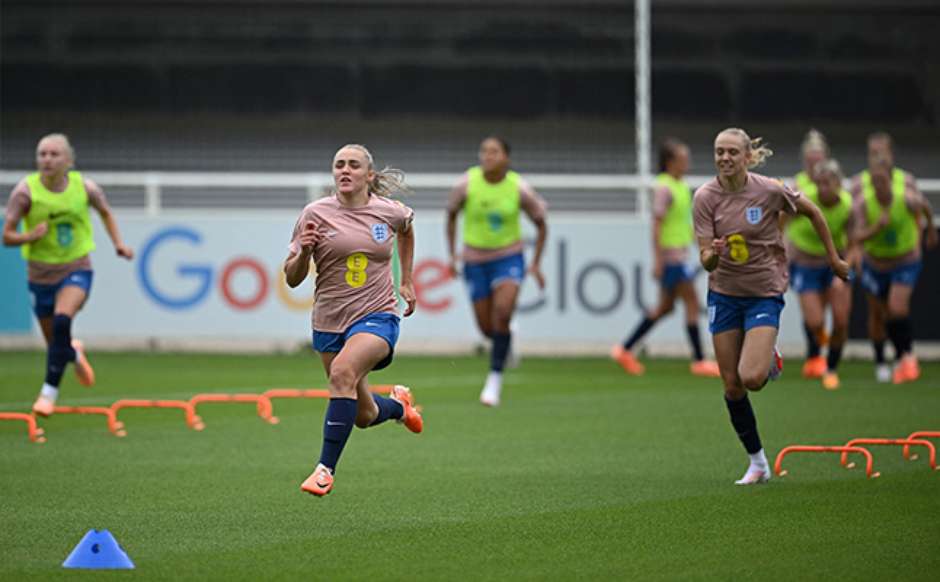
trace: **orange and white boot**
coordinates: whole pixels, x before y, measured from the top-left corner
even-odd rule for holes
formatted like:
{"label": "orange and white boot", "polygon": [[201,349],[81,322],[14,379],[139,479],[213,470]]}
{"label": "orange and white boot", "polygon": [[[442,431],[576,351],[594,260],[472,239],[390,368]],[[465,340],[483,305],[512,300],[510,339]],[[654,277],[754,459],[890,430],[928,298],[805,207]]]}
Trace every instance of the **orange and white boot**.
{"label": "orange and white boot", "polygon": [[324,496],[330,493],[333,487],[334,479],[332,471],[321,463],[317,465],[314,471],[301,485],[301,490],[320,497]]}
{"label": "orange and white boot", "polygon": [[836,371],[827,371],[822,378],[822,384],[825,389],[830,391],[837,390],[840,386],[840,379]]}
{"label": "orange and white boot", "polygon": [[716,361],[709,360],[693,361],[690,366],[690,370],[693,375],[703,377],[712,377],[716,378],[720,377],[720,371]]}
{"label": "orange and white boot", "polygon": [[631,351],[626,349],[620,345],[616,345],[611,348],[610,356],[614,361],[618,362],[624,371],[629,374],[639,376],[644,374],[645,370],[644,366],[638,360]]}
{"label": "orange and white boot", "polygon": [[903,356],[896,366],[893,373],[893,383],[898,384],[916,381],[920,376],[920,370],[917,358],[912,354],[908,354]]}
{"label": "orange and white boot", "polygon": [[40,394],[37,398],[32,407],[33,413],[40,416],[45,417],[51,416],[54,413],[55,401],[46,396]]}
{"label": "orange and white boot", "polygon": [[823,377],[827,369],[827,364],[826,359],[822,356],[818,356],[807,359],[802,370],[802,374],[804,378],[813,379],[818,379]]}
{"label": "orange and white boot", "polygon": [[76,353],[76,359],[74,364],[76,375],[80,384],[87,387],[93,386],[95,382],[95,374],[93,369],[89,362],[85,353],[83,344],[80,340],[72,339],[72,346]]}
{"label": "orange and white boot", "polygon": [[390,394],[390,398],[398,402],[402,405],[404,412],[402,418],[396,421],[404,425],[409,431],[417,434],[422,432],[423,428],[423,419],[420,413],[414,405],[414,398],[410,389],[402,385],[395,385]]}

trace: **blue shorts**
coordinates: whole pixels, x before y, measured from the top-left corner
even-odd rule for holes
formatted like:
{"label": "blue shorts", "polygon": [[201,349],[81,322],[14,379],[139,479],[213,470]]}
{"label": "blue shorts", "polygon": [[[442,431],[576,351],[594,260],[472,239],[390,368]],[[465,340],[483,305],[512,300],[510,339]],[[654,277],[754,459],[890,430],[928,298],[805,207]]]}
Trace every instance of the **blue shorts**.
{"label": "blue shorts", "polygon": [[709,290],[707,297],[709,327],[710,333],[715,334],[734,329],[743,329],[745,332],[755,327],[768,326],[779,328],[779,318],[785,303],[782,295],[771,297],[735,297]]}
{"label": "blue shorts", "polygon": [[790,286],[792,290],[798,294],[819,292],[823,292],[827,290],[831,287],[834,277],[834,273],[828,265],[816,267],[807,266],[791,263],[789,268],[790,274]]}
{"label": "blue shorts", "polygon": [[326,353],[340,352],[343,347],[350,337],[358,333],[368,333],[380,337],[388,343],[390,350],[388,355],[372,368],[377,371],[388,366],[392,361],[395,347],[399,334],[399,316],[389,313],[375,313],[366,316],[352,323],[344,332],[340,333],[313,331],[313,347],[317,352]]}
{"label": "blue shorts", "polygon": [[922,266],[921,261],[907,263],[886,271],[876,269],[869,263],[865,261],[862,268],[862,286],[866,291],[882,300],[887,299],[891,286],[896,284],[914,287],[918,279]]}
{"label": "blue shorts", "polygon": [[521,284],[525,273],[525,264],[522,252],[510,256],[482,263],[464,264],[464,277],[469,287],[471,300],[475,302],[490,296],[494,288],[504,281],[511,280]]}
{"label": "blue shorts", "polygon": [[34,312],[38,318],[44,318],[53,316],[57,292],[67,286],[76,286],[84,290],[86,294],[90,293],[94,273],[90,270],[83,270],[74,272],[70,274],[57,283],[47,285],[32,283],[28,284],[29,291],[34,295]]}
{"label": "blue shorts", "polygon": [[693,281],[695,274],[695,268],[690,265],[683,263],[671,263],[664,266],[663,274],[660,279],[660,284],[666,291],[671,291],[679,284],[686,281]]}

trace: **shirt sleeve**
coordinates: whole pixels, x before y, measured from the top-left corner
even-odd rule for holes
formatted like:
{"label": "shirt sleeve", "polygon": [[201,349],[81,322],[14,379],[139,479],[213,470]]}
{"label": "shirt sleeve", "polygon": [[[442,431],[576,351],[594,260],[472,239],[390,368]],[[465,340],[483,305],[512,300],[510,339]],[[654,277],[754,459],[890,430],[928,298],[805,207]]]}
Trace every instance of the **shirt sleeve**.
{"label": "shirt sleeve", "polygon": [[393,224],[395,232],[406,232],[412,225],[414,218],[414,210],[399,201],[395,201],[397,210],[395,217],[395,224]]}
{"label": "shirt sleeve", "polygon": [[706,238],[710,240],[715,239],[714,216],[714,212],[707,192],[704,188],[700,188],[696,192],[693,198],[693,207],[694,227],[696,238]]}
{"label": "shirt sleeve", "polygon": [[781,206],[780,210],[792,216],[797,214],[797,206],[796,206],[798,199],[802,197],[802,193],[797,190],[792,189],[786,185],[781,181],[776,181],[779,187],[779,190],[781,194]]}
{"label": "shirt sleeve", "polygon": [[300,245],[297,239],[299,236],[301,231],[302,225],[306,222],[308,211],[305,209],[300,215],[296,221],[292,231],[291,238],[288,246],[289,252],[292,255],[296,254],[300,252]]}
{"label": "shirt sleeve", "polygon": [[106,197],[103,191],[99,185],[90,179],[85,179],[84,182],[85,189],[88,196],[89,205],[95,208],[100,213],[110,212],[110,207]]}
{"label": "shirt sleeve", "polygon": [[661,219],[666,215],[673,201],[672,191],[666,185],[658,185],[653,192],[653,199],[652,210],[654,218]]}
{"label": "shirt sleeve", "polygon": [[532,221],[537,222],[544,220],[546,214],[547,206],[545,201],[526,180],[520,179],[519,183],[520,201],[520,206],[522,209]]}
{"label": "shirt sleeve", "polygon": [[449,197],[447,207],[448,212],[455,213],[460,211],[464,206],[467,196],[468,177],[465,173],[451,191]]}
{"label": "shirt sleeve", "polygon": [[31,195],[28,186],[24,180],[17,184],[11,192],[6,206],[5,219],[15,225],[17,224],[28,214],[31,207]]}

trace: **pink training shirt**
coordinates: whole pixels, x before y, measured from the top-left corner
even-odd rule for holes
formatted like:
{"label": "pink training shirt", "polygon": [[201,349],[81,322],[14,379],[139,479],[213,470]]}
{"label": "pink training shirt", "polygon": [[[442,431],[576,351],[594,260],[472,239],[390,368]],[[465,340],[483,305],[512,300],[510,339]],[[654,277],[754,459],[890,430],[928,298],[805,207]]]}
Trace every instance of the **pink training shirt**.
{"label": "pink training shirt", "polygon": [[[523,244],[521,240],[506,247],[498,249],[480,249],[465,244],[462,259],[466,264],[477,264],[495,260],[514,255],[523,251]],[[544,218],[546,211],[546,203],[542,198],[526,180],[520,179],[518,184],[520,196],[520,207],[534,222]],[[451,191],[447,207],[448,211],[455,213],[463,209],[467,196],[468,177],[465,173]]]}
{"label": "pink training shirt", "polygon": [[[28,260],[28,282],[43,285],[52,285],[61,281],[73,272],[93,269],[89,254],[70,262],[58,264]],[[5,220],[17,225],[31,210],[32,196],[27,182],[24,178],[12,190],[6,207]],[[84,183],[89,205],[100,212],[109,211],[109,206],[103,190],[92,180],[85,178]]]}
{"label": "pink training shirt", "polygon": [[368,205],[355,208],[343,207],[335,194],[310,203],[304,208],[294,227],[289,249],[293,255],[301,251],[297,239],[306,224],[314,224],[322,237],[313,250],[316,273],[314,305],[312,324],[314,330],[341,334],[354,322],[369,314],[380,313],[398,314],[397,301],[393,286],[391,263],[396,234],[411,228],[414,212],[400,202],[376,195],[370,195]]}
{"label": "pink training shirt", "polygon": [[797,214],[796,202],[802,195],[775,179],[749,172],[743,190],[734,193],[725,191],[716,178],[699,187],[694,196],[694,221],[696,237],[710,239],[724,238],[727,243],[726,250],[720,257],[718,266],[709,276],[709,289],[723,294],[742,297],[771,297],[784,293],[788,283],[787,255],[778,221],[778,213]]}

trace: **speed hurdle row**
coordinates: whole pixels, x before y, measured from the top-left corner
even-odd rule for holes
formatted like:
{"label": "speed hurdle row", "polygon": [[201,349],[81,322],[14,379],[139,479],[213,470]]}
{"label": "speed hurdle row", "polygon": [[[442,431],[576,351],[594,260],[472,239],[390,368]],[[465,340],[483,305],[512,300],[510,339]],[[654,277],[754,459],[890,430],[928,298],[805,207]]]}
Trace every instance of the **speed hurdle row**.
{"label": "speed hurdle row", "polygon": [[779,452],[775,461],[774,470],[777,475],[784,476],[789,472],[782,468],[783,461],[786,456],[793,453],[838,453],[840,457],[840,464],[849,469],[855,468],[856,464],[849,461],[849,454],[860,454],[864,457],[866,466],[866,476],[871,479],[880,476],[879,472],[874,471],[872,453],[864,446],[897,446],[902,447],[903,458],[915,461],[919,456],[911,453],[911,447],[921,447],[927,450],[928,456],[928,463],[932,470],[937,470],[936,446],[927,438],[940,438],[940,431],[915,431],[905,438],[896,439],[882,438],[855,438],[840,446],[794,445],[786,447]]}
{"label": "speed hurdle row", "polygon": [[[123,437],[127,435],[124,423],[118,418],[118,414],[124,409],[177,409],[183,411],[186,427],[196,431],[205,430],[205,424],[198,412],[198,406],[213,403],[245,403],[254,404],[259,418],[269,424],[278,424],[281,420],[274,414],[273,401],[277,399],[299,399],[304,398],[329,399],[329,391],[324,389],[290,389],[279,388],[268,390],[260,394],[242,393],[235,394],[219,393],[200,393],[187,400],[149,400],[121,399],[108,406],[55,406],[54,414],[100,415],[105,417],[108,431],[116,437]],[[30,442],[42,443],[46,441],[43,429],[38,426],[35,414],[11,412],[0,412],[0,420],[22,421],[26,423]],[[369,388],[373,393],[386,394],[391,392],[393,385],[374,385]]]}

